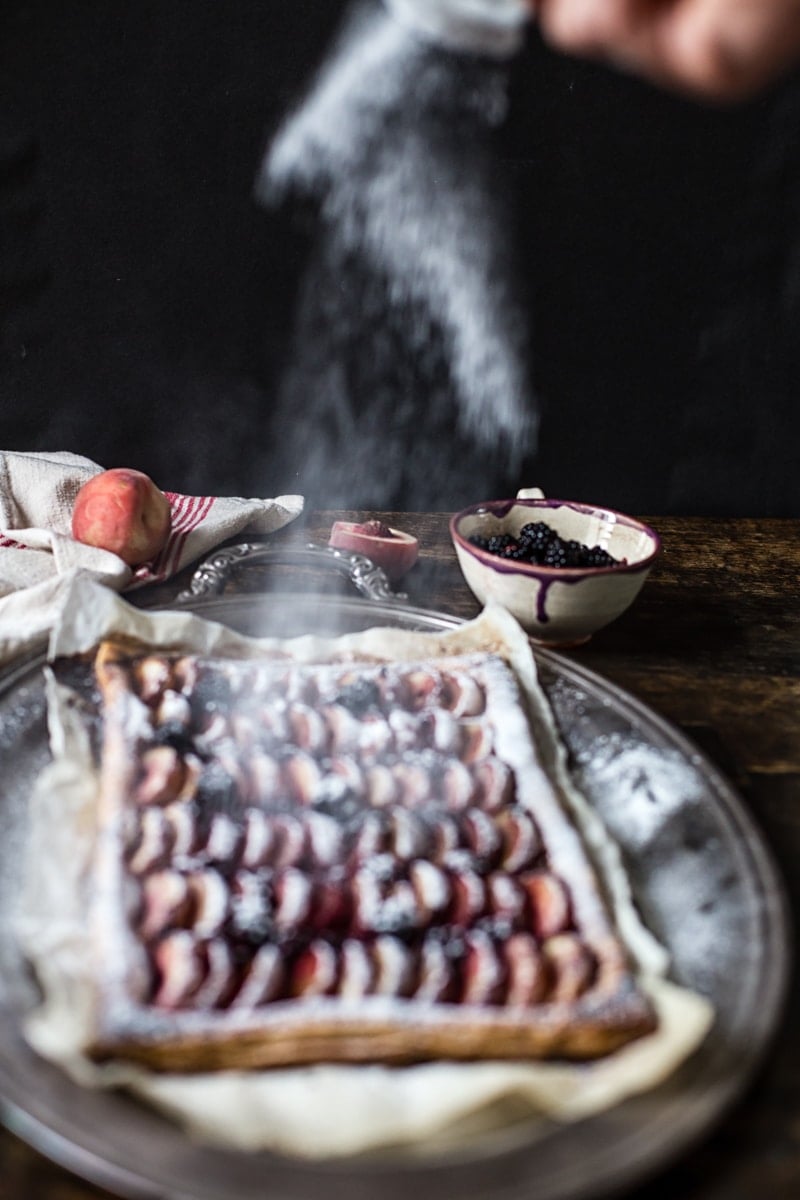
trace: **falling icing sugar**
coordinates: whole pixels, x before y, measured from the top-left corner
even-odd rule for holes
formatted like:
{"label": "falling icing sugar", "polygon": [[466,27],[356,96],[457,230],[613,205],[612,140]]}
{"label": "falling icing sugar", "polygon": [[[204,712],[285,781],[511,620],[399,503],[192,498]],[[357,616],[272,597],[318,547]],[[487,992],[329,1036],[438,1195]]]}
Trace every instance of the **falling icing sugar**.
{"label": "falling icing sugar", "polygon": [[[458,438],[507,472],[532,448],[537,425],[527,355],[527,322],[516,290],[511,223],[490,136],[506,112],[507,64],[501,59],[454,52],[432,43],[428,37],[449,27],[474,40],[483,25],[510,50],[521,26],[517,0],[506,0],[489,21],[486,6],[457,0],[426,6],[403,0],[396,16],[377,4],[357,4],[307,96],[275,136],[259,175],[258,194],[268,204],[311,200],[319,214],[318,237],[299,304],[293,347],[277,404],[275,428],[284,461],[295,464],[307,495],[326,489],[326,503],[386,503],[410,499],[410,489],[421,486],[431,501],[431,460],[418,453],[421,444]],[[422,32],[412,27],[414,9],[426,15]]]}

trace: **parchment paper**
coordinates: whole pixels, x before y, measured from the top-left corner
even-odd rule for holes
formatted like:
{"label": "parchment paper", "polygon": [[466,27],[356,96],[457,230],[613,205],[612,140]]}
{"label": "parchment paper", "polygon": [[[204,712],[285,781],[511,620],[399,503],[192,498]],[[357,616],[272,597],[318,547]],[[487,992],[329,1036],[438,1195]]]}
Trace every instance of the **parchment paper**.
{"label": "parchment paper", "polygon": [[144,613],[89,580],[78,580],[50,643],[50,658],[89,650],[107,633],[125,633],[155,644],[191,651],[243,657],[280,645],[301,662],[362,655],[403,660],[488,649],[509,658],[529,699],[536,739],[550,774],[579,824],[606,885],[619,927],[659,1013],[659,1030],[592,1064],[522,1062],[434,1063],[402,1068],[328,1065],[247,1073],[230,1071],[199,1075],[158,1074],[124,1064],[95,1065],[83,1054],[91,1029],[93,993],[86,921],[86,891],[95,831],[96,776],[85,729],[64,689],[50,675],[47,682],[53,762],[42,774],[32,795],[29,864],[18,922],[19,936],[41,982],[45,1000],[27,1021],[26,1034],[34,1048],[86,1086],[125,1087],[158,1107],[202,1140],[248,1150],[262,1148],[311,1157],[341,1156],[404,1145],[416,1155],[473,1140],[478,1133],[531,1116],[572,1122],[662,1082],[701,1043],[714,1018],[707,1000],[667,981],[668,956],[641,924],[632,902],[618,850],[568,776],[566,761],[524,632],[504,610],[490,607],[475,621],[443,635],[379,629],[331,640],[310,636],[279,643],[274,639],[249,639],[187,613]]}

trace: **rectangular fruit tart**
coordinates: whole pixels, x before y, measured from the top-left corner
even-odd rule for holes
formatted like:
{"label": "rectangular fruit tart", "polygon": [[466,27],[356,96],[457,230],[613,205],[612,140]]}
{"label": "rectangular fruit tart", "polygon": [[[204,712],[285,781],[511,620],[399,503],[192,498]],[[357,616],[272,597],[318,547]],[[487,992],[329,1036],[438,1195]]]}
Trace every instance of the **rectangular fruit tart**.
{"label": "rectangular fruit tart", "polygon": [[118,636],[102,642],[92,664],[99,783],[97,821],[87,893],[93,964],[91,1058],[141,1063],[158,1071],[194,1072],[325,1063],[410,1063],[428,1060],[598,1059],[657,1027],[655,1009],[639,985],[597,872],[547,770],[513,666],[489,649],[404,660],[346,653],[332,661],[297,661],[277,647],[251,658],[165,650]]}

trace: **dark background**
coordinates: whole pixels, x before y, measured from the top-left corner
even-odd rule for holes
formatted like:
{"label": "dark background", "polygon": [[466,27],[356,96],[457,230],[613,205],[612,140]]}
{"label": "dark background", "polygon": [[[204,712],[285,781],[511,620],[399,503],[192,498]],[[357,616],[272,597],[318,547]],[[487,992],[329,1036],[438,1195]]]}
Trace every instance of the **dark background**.
{"label": "dark background", "polygon": [[[298,478],[283,457],[274,398],[286,364],[298,287],[313,241],[313,221],[259,206],[252,186],[267,140],[311,76],[345,7],[330,0],[156,0],[152,2],[3,0],[0,22],[0,444],[7,449],[70,449],[106,465],[138,465],[168,489],[248,495],[294,491]],[[790,78],[748,105],[722,110],[701,107],[605,69],[552,54],[532,35],[512,70],[510,115],[497,137],[497,154],[511,182],[514,225],[542,419],[538,451],[505,478],[459,468],[458,456],[441,451],[440,506],[453,509],[496,490],[537,483],[550,494],[592,500],[639,512],[800,515],[800,83]],[[416,507],[412,491],[385,497],[388,507]],[[351,508],[368,503],[354,477]],[[312,402],[295,420],[313,425]]]}

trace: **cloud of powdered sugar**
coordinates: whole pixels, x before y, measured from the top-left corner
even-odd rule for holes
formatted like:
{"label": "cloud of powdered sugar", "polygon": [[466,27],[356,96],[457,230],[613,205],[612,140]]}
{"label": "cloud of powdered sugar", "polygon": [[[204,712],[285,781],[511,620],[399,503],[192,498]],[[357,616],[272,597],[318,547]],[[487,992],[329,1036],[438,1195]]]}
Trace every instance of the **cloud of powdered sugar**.
{"label": "cloud of powdered sugar", "polygon": [[[283,458],[302,491],[325,491],[326,504],[387,506],[412,499],[449,506],[447,455],[472,477],[476,463],[488,474],[511,472],[536,439],[537,415],[530,380],[527,321],[515,278],[513,225],[493,137],[507,110],[508,63],[503,56],[474,54],[475,28],[469,53],[435,42],[408,19],[415,2],[401,1],[397,15],[377,3],[357,3],[302,102],[274,136],[259,173],[258,194],[264,203],[314,207],[316,239],[298,305],[294,336],[274,416]],[[490,45],[512,48],[507,4],[499,5],[507,13],[501,43],[495,27]]]}

